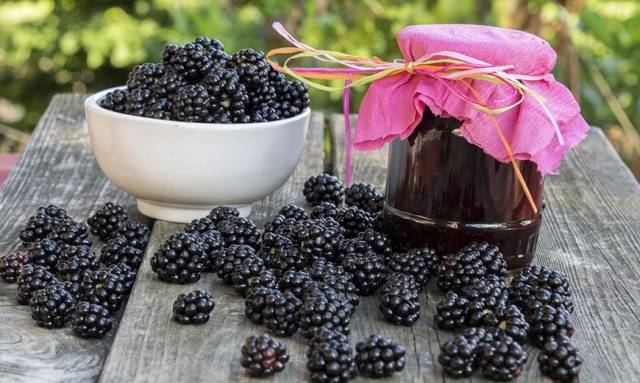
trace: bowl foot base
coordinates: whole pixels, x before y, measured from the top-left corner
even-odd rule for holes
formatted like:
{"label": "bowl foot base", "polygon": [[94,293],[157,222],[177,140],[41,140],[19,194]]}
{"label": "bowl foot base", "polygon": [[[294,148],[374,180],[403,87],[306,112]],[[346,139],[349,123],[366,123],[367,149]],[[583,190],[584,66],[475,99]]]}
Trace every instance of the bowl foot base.
{"label": "bowl foot base", "polygon": [[[205,217],[216,205],[209,206],[203,205],[192,205],[170,204],[147,200],[137,199],[137,205],[140,212],[149,217],[166,221],[184,223],[188,223],[195,219]],[[241,217],[247,217],[251,212],[251,205],[224,205],[226,206],[233,207],[238,209]]]}

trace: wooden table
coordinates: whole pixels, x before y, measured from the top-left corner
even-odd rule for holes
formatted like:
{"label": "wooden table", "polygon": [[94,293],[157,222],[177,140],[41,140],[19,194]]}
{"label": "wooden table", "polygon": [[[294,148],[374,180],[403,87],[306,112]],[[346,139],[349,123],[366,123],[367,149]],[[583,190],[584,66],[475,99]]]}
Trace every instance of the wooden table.
{"label": "wooden table", "polygon": [[[205,382],[248,381],[238,362],[240,344],[246,336],[265,331],[245,320],[243,300],[211,274],[205,274],[199,283],[183,286],[166,284],[158,281],[150,270],[149,257],[167,236],[180,230],[182,225],[145,219],[136,210],[133,198],[110,184],[98,167],[91,153],[84,123],[81,95],[61,95],[55,97],[37,127],[29,146],[0,195],[0,242],[2,254],[18,247],[18,229],[38,206],[52,203],[65,207],[76,219],[85,219],[92,210],[109,200],[124,204],[134,219],[153,225],[152,238],[132,294],[125,309],[117,317],[118,329],[100,341],[83,340],[72,335],[70,329],[48,330],[37,327],[29,317],[29,308],[15,303],[15,285],[0,283],[0,382],[73,382],[80,381],[121,382]],[[547,207],[536,262],[566,272],[574,289],[576,334],[574,338],[585,358],[580,382],[640,382],[640,187],[599,129],[593,129],[586,140],[571,153],[556,176],[548,177],[545,193]],[[387,382],[449,382],[436,362],[439,346],[453,335],[434,329],[433,314],[440,295],[432,288],[421,297],[423,308],[419,322],[412,328],[390,326],[379,318],[375,297],[363,299],[352,321],[352,341],[356,341],[373,332],[378,332],[406,345],[408,366]],[[303,157],[295,173],[278,192],[255,206],[251,218],[260,226],[285,203],[303,203],[300,186],[308,176],[327,169],[342,174],[342,116],[324,117],[316,112],[312,118]],[[209,322],[201,326],[183,326],[171,321],[171,305],[177,294],[196,288],[208,289],[215,294],[216,307]],[[354,177],[383,187],[386,170],[386,151],[355,154]],[[305,347],[299,337],[283,339],[291,352],[291,360],[284,371],[268,381],[302,381],[306,379]],[[535,348],[530,350],[528,365],[518,381],[548,381],[538,373]],[[325,157],[322,143],[324,126],[329,130],[333,148]],[[462,381],[481,381],[476,377]]]}

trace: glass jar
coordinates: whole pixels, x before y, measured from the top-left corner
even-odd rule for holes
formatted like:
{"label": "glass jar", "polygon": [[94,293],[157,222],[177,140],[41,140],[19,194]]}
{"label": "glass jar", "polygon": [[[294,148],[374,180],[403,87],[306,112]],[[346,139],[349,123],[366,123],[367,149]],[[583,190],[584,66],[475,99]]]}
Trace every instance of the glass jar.
{"label": "glass jar", "polygon": [[543,190],[543,178],[534,163],[529,161],[517,161],[519,167],[531,193],[539,212],[535,213],[528,201],[510,163],[503,163],[484,153],[482,149],[466,141],[459,133],[460,120],[436,117],[427,109],[421,122],[412,135],[406,140],[397,139],[390,144],[384,220],[385,227],[395,240],[413,246],[429,245],[442,253],[452,252],[471,242],[487,241],[500,247],[507,260],[509,269],[519,268],[529,264],[533,258],[541,222],[541,206]]}

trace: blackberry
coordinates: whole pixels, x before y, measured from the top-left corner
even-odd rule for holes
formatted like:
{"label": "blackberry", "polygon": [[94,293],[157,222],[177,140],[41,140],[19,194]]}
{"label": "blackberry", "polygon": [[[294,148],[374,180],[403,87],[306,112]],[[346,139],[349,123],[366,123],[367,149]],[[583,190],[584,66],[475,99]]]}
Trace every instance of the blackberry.
{"label": "blackberry", "polygon": [[129,245],[130,241],[125,237],[121,235],[117,235],[108,241],[107,244],[102,247],[100,259],[102,263],[108,266],[120,263],[124,263],[137,270],[141,263],[144,255],[143,250]]}
{"label": "blackberry", "polygon": [[357,237],[359,233],[371,228],[373,223],[373,217],[367,212],[354,206],[349,207],[338,210],[336,219],[345,230],[348,237]]}
{"label": "blackberry", "polygon": [[173,317],[176,322],[183,324],[201,324],[205,323],[209,320],[211,311],[214,309],[215,303],[212,295],[205,291],[199,290],[195,290],[188,293],[178,295],[178,296],[173,305]]}
{"label": "blackberry", "polygon": [[144,224],[135,222],[125,222],[117,231],[114,236],[121,236],[125,238],[128,246],[144,251],[148,245],[150,234],[150,230],[148,226]]}
{"label": "blackberry", "polygon": [[355,285],[352,281],[350,275],[336,275],[324,274],[319,281],[321,290],[323,285],[327,286],[334,290],[337,294],[341,295],[346,298],[349,303],[355,307],[359,305],[360,301],[358,294],[357,289]]}
{"label": "blackberry", "polygon": [[208,218],[216,225],[223,220],[230,219],[234,217],[239,217],[239,210],[235,208],[223,206],[219,206],[212,209],[206,218]]}
{"label": "blackberry", "polygon": [[158,98],[152,100],[147,106],[146,104],[143,114],[144,117],[152,118],[155,119],[168,120],[172,119],[172,109],[173,105],[172,102],[167,99],[162,98]]}
{"label": "blackberry", "polygon": [[200,83],[207,92],[210,98],[210,108],[212,112],[212,122],[224,123],[239,122],[244,115],[249,96],[244,85],[240,83],[238,74],[233,70],[222,68],[217,68],[208,72]]}
{"label": "blackberry", "polygon": [[405,349],[403,346],[393,343],[390,339],[374,334],[364,341],[356,344],[356,355],[355,359],[357,368],[361,375],[374,378],[390,377],[393,373],[398,372],[403,370],[406,364],[405,353]]}
{"label": "blackberry", "polygon": [[262,377],[269,376],[282,371],[289,360],[289,355],[285,345],[279,341],[265,334],[258,336],[251,336],[246,339],[241,350],[241,365],[246,369],[248,374],[253,377]]}
{"label": "blackberry", "polygon": [[255,251],[251,246],[245,245],[232,245],[220,252],[220,256],[216,259],[213,267],[219,278],[223,280],[224,283],[228,284],[232,284],[232,274],[236,266],[242,264],[246,258],[257,258]]}
{"label": "blackberry", "polygon": [[291,218],[299,221],[302,220],[306,220],[310,219],[309,215],[305,211],[303,208],[292,204],[287,204],[281,208],[278,214],[283,216],[286,218]]}
{"label": "blackberry", "polygon": [[224,220],[218,223],[217,227],[222,236],[225,246],[246,244],[254,248],[256,251],[260,249],[261,243],[261,238],[259,230],[253,222],[245,218],[236,217]]}
{"label": "blackberry", "polygon": [[242,296],[246,295],[248,280],[253,277],[259,276],[264,269],[265,268],[264,263],[259,257],[249,257],[244,259],[242,263],[235,265],[235,266],[231,275],[231,282],[236,292]]}
{"label": "blackberry", "polygon": [[348,343],[348,339],[346,335],[338,331],[332,330],[328,328],[324,327],[320,327],[313,330],[309,338],[308,339],[309,347],[312,348],[323,343],[332,342],[337,342]]}
{"label": "blackberry", "polygon": [[310,216],[314,219],[331,218],[336,219],[339,210],[342,210],[336,206],[333,202],[320,202],[319,204],[315,205],[312,209]]}
{"label": "blackberry", "polygon": [[200,219],[194,220],[188,225],[186,227],[184,231],[190,233],[200,236],[205,246],[205,251],[207,256],[205,261],[203,264],[203,271],[208,271],[213,270],[213,266],[216,260],[220,255],[224,247],[224,241],[219,231],[215,228],[215,224],[210,219],[205,217]]}
{"label": "blackberry", "polygon": [[348,238],[341,241],[335,254],[330,260],[331,261],[340,264],[344,261],[345,257],[350,254],[359,254],[363,255],[369,252],[373,251],[372,247],[365,241],[353,238]]}
{"label": "blackberry", "polygon": [[323,202],[333,202],[336,206],[341,204],[344,196],[344,190],[342,182],[337,177],[327,174],[322,174],[320,175],[310,177],[304,184],[303,193],[307,201],[312,205],[318,205]]}
{"label": "blackberry", "polygon": [[240,81],[246,85],[249,89],[258,88],[267,82],[270,69],[263,52],[254,50],[250,48],[246,48],[239,51],[233,55],[228,63],[229,67],[237,72],[240,78]]}
{"label": "blackberry", "polygon": [[31,243],[28,248],[28,262],[31,264],[44,267],[50,271],[55,271],[60,257],[61,250],[56,241],[45,239],[38,242]]}
{"label": "blackberry", "polygon": [[199,236],[188,233],[179,233],[170,236],[154,254],[151,258],[150,262],[153,271],[157,274],[159,279],[165,282],[183,284],[196,282],[200,279],[207,256],[205,252],[205,245]]}
{"label": "blackberry", "polygon": [[561,308],[556,308],[547,305],[537,309],[530,315],[529,319],[530,329],[529,333],[531,341],[538,347],[542,347],[549,340],[553,338],[558,338],[563,336],[572,337],[575,330],[573,324],[571,316],[567,311]]}
{"label": "blackberry", "polygon": [[498,326],[504,333],[520,343],[526,342],[530,327],[523,313],[514,305],[509,305],[500,316],[501,320],[499,321]]}
{"label": "blackberry", "polygon": [[372,251],[364,255],[355,253],[349,254],[345,257],[343,264],[344,269],[353,275],[353,281],[360,295],[372,295],[380,286],[384,282],[385,268],[382,257]]}
{"label": "blackberry", "polygon": [[495,328],[475,327],[468,327],[463,330],[462,335],[464,337],[469,341],[475,343],[479,347],[483,347],[486,345],[491,345],[497,340],[503,337],[503,335],[500,330]]}
{"label": "blackberry", "polygon": [[283,337],[290,336],[297,332],[298,328],[298,322],[296,314],[302,305],[302,302],[292,294],[288,292],[282,292],[276,289],[261,288],[250,291],[245,302],[245,315],[256,324],[262,324],[277,335]]}
{"label": "blackberry", "polygon": [[105,242],[109,240],[124,224],[128,222],[128,216],[122,206],[115,204],[111,202],[107,202],[88,218],[87,223],[90,226],[92,234],[97,236]]}
{"label": "blackberry", "polygon": [[38,213],[28,219],[26,224],[19,233],[19,237],[24,247],[27,248],[30,244],[41,240],[45,238],[54,231],[56,222],[55,219],[44,213]]}
{"label": "blackberry", "polygon": [[347,342],[341,341],[330,341],[319,343],[308,349],[307,356],[308,361],[307,366],[310,372],[310,381],[313,383],[344,383],[355,378],[357,374],[356,366],[351,345]]}
{"label": "blackberry", "polygon": [[82,298],[82,292],[80,282],[84,277],[86,275],[75,274],[72,280],[65,281],[61,283],[66,291],[70,293],[76,300],[78,303]]}
{"label": "blackberry", "polygon": [[464,335],[460,335],[442,345],[438,357],[438,361],[447,375],[456,378],[466,377],[471,375],[475,369],[476,359],[477,343],[472,340],[467,339]]}
{"label": "blackberry", "polygon": [[449,254],[445,256],[438,266],[438,277],[437,286],[442,292],[446,292],[450,290],[458,290],[465,286],[473,283],[482,279],[486,273],[486,269],[483,263],[479,252],[456,252],[458,253]]}
{"label": "blackberry", "polygon": [[184,86],[188,85],[188,83],[183,77],[171,70],[166,70],[163,76],[156,79],[154,83],[150,88],[152,95],[160,102],[163,100],[168,103],[167,107],[175,100],[178,90]]}
{"label": "blackberry", "polygon": [[304,289],[310,284],[312,283],[312,279],[310,275],[303,271],[289,270],[285,272],[278,282],[278,289],[284,292],[289,292],[298,298],[302,298]]}
{"label": "blackberry", "polygon": [[452,330],[464,327],[467,323],[466,319],[468,314],[469,306],[469,301],[467,298],[452,291],[448,291],[443,300],[437,304],[434,319],[438,328],[446,330]]}
{"label": "blackberry", "polygon": [[86,246],[90,247],[93,243],[89,237],[89,228],[83,223],[76,222],[70,219],[65,219],[57,222],[54,227],[54,231],[49,234],[47,238],[55,240],[60,246],[63,249],[73,246]]}
{"label": "blackberry", "polygon": [[[372,228],[358,233],[358,239],[367,242],[372,249],[374,251],[382,256],[386,261],[393,253],[391,240],[384,234]],[[428,253],[423,255],[429,266],[431,272],[433,273],[439,259],[438,258],[437,254],[433,253],[432,249],[426,247],[423,249],[415,249],[418,250],[423,250]]]}
{"label": "blackberry", "polygon": [[35,291],[32,296],[29,303],[31,308],[32,318],[38,326],[49,328],[59,328],[64,326],[71,316],[76,302],[75,298],[71,294],[65,290],[63,285],[59,284],[55,284],[39,290]]}
{"label": "blackberry", "polygon": [[521,374],[523,367],[527,360],[528,356],[522,346],[510,337],[506,336],[496,340],[492,344],[483,346],[478,348],[478,358],[479,364],[482,370],[482,375],[487,378],[498,381],[507,381],[516,378]]}
{"label": "blackberry", "polygon": [[165,52],[163,52],[163,58],[169,61],[171,67],[175,72],[188,79],[193,81],[197,81],[201,78],[212,68],[213,64],[209,51],[199,44],[189,43],[181,47],[170,46],[165,48]]}
{"label": "blackberry", "polygon": [[320,257],[315,259],[312,263],[306,270],[306,271],[313,279],[317,280],[321,280],[326,275],[348,275],[349,277],[353,277],[343,267],[335,264]]}
{"label": "blackberry", "polygon": [[90,247],[84,246],[74,246],[63,250],[60,254],[56,270],[57,270],[57,274],[62,280],[66,280],[70,279],[70,276],[76,274],[81,274],[87,271],[97,271],[100,265],[100,260]]}
{"label": "blackberry", "polygon": [[376,213],[372,214],[373,220],[373,229],[379,232],[385,232],[384,217],[384,212],[378,212],[380,213]]}
{"label": "blackberry", "polygon": [[12,283],[16,282],[20,274],[21,268],[27,263],[28,259],[27,254],[20,251],[16,251],[0,257],[0,279],[1,279],[8,283]]}
{"label": "blackberry", "polygon": [[347,336],[350,331],[350,317],[353,311],[353,306],[348,303],[345,299],[333,294],[313,294],[305,298],[302,307],[298,311],[297,316],[300,328],[304,337],[307,338],[311,337],[314,331],[321,327],[326,327],[333,330],[341,332]]}
{"label": "blackberry", "polygon": [[65,209],[52,204],[45,207],[38,207],[38,214],[45,214],[53,219],[57,222],[64,220],[71,219]]}
{"label": "blackberry", "polygon": [[87,302],[81,300],[76,306],[73,312],[71,320],[71,330],[77,335],[83,338],[103,338],[111,329],[113,324],[109,316],[109,311],[100,305]]}
{"label": "blackberry", "polygon": [[209,54],[211,58],[214,62],[214,64],[223,64],[230,59],[230,56],[225,52],[223,44],[217,39],[211,39],[206,37],[200,36],[195,39],[192,43],[201,45]]}
{"label": "blackberry", "polygon": [[125,263],[120,263],[111,265],[105,270],[108,272],[117,276],[122,284],[124,289],[124,294],[128,296],[131,292],[134,284],[137,277],[137,274],[135,270]]}
{"label": "blackberry", "polygon": [[277,288],[278,284],[278,279],[276,275],[269,269],[265,268],[259,274],[248,279],[246,286],[247,292],[252,289],[255,289],[260,287],[269,288]]}
{"label": "blackberry", "polygon": [[105,271],[95,271],[84,277],[80,285],[82,293],[82,300],[95,304],[99,304],[108,310],[112,314],[119,310],[126,294],[126,290],[118,275]]}
{"label": "blackberry", "polygon": [[373,214],[382,211],[384,204],[384,195],[376,190],[372,184],[364,183],[355,183],[345,188],[345,204],[348,206],[353,206]]}
{"label": "blackberry", "polygon": [[269,221],[265,224],[264,231],[264,237],[268,234],[276,234],[284,237],[289,239],[293,239],[292,235],[293,227],[301,221],[299,221],[293,218],[287,218],[282,215],[276,215]]}
{"label": "blackberry", "polygon": [[126,89],[117,89],[107,93],[103,98],[99,100],[99,105],[104,108],[116,112],[121,113],[125,113],[125,104],[129,94]]}
{"label": "blackberry", "polygon": [[407,274],[413,276],[417,284],[419,289],[424,288],[427,284],[437,263],[437,259],[433,250],[426,248],[420,249],[413,249],[405,253],[395,253],[388,258],[386,265],[389,271]]}
{"label": "blackberry", "polygon": [[20,275],[17,280],[17,290],[16,299],[18,303],[24,305],[29,304],[32,294],[36,291],[44,288],[50,285],[58,283],[58,281],[53,274],[44,267],[30,264],[26,264],[21,269]]}
{"label": "blackberry", "polygon": [[205,88],[200,85],[186,85],[178,90],[171,111],[173,118],[179,121],[192,122],[204,122],[209,114],[209,109],[210,105],[209,100],[209,95],[205,89]]}
{"label": "blackberry", "polygon": [[541,306],[548,305],[558,308],[563,308],[571,313],[573,310],[573,300],[569,283],[565,274],[542,266],[533,265],[521,269],[514,277],[509,288],[509,295],[512,302],[518,306],[527,316]]}
{"label": "blackberry", "polygon": [[264,84],[263,86],[256,90],[249,91],[249,103],[253,105],[259,105],[251,110],[250,117],[250,122],[259,123],[261,122],[274,121],[281,119],[278,110],[268,104],[268,101],[273,97],[274,89],[267,84]]}
{"label": "blackberry", "polygon": [[538,361],[541,372],[555,381],[571,381],[578,377],[581,366],[584,362],[581,354],[575,345],[565,336],[560,338],[552,339],[545,343],[541,353],[538,356]]}
{"label": "blackberry", "polygon": [[153,104],[157,102],[157,100],[149,89],[145,88],[138,88],[129,92],[127,100],[125,104],[125,113],[132,115],[139,116],[144,116],[147,109]]}
{"label": "blackberry", "polygon": [[303,253],[294,246],[288,246],[283,249],[272,257],[267,265],[272,268],[277,275],[281,275],[290,270],[302,270],[308,265],[310,258]]}
{"label": "blackberry", "polygon": [[126,84],[129,91],[142,88],[149,89],[153,86],[156,80],[162,77],[165,73],[166,69],[163,64],[147,63],[135,65],[129,73]]}
{"label": "blackberry", "polygon": [[385,275],[384,282],[379,291],[383,294],[391,289],[403,289],[418,290],[418,285],[417,285],[413,276],[407,274],[394,272],[390,272]]}
{"label": "blackberry", "polygon": [[265,231],[262,236],[262,240],[261,247],[257,255],[264,260],[267,266],[273,268],[272,263],[277,263],[276,259],[284,249],[292,247],[293,243],[290,238],[269,231]]}
{"label": "blackberry", "polygon": [[418,320],[421,306],[419,301],[418,290],[401,287],[387,287],[380,295],[380,300],[379,309],[383,317],[386,321],[396,325],[411,326]]}
{"label": "blackberry", "polygon": [[290,118],[303,112],[309,105],[309,98],[307,86],[300,82],[294,81],[282,80],[275,87],[279,102],[278,111],[282,118]]}
{"label": "blackberry", "polygon": [[338,229],[334,226],[329,226],[319,221],[303,221],[294,225],[292,235],[299,248],[301,253],[308,258],[321,257],[328,259],[333,259],[340,244],[342,238]]}
{"label": "blackberry", "polygon": [[464,252],[478,252],[488,275],[495,275],[499,277],[505,277],[507,273],[507,264],[503,254],[502,254],[497,246],[490,245],[486,242],[476,243],[475,242],[466,246],[459,251]]}
{"label": "blackberry", "polygon": [[[501,306],[506,306],[508,298],[507,290],[503,288],[498,284],[494,283],[489,280],[482,279],[460,289],[460,294],[469,300],[468,311],[468,325],[475,326],[481,325],[485,321],[488,314],[499,310]],[[491,323],[492,327],[498,323]]]}

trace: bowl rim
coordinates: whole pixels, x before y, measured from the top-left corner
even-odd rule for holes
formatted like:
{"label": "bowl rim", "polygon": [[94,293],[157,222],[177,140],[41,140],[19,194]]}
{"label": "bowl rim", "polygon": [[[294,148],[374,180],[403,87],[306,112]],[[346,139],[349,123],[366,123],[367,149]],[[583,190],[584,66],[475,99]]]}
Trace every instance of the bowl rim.
{"label": "bowl rim", "polygon": [[310,107],[305,108],[300,114],[289,118],[273,121],[246,123],[206,123],[156,119],[147,117],[130,115],[109,110],[99,105],[98,101],[108,93],[118,89],[125,89],[127,86],[118,86],[99,91],[86,98],[84,102],[85,112],[91,110],[116,119],[143,122],[169,126],[177,126],[190,129],[205,129],[210,130],[215,128],[228,130],[232,129],[237,130],[246,130],[266,128],[288,124],[297,120],[304,120],[310,115],[311,111]]}

